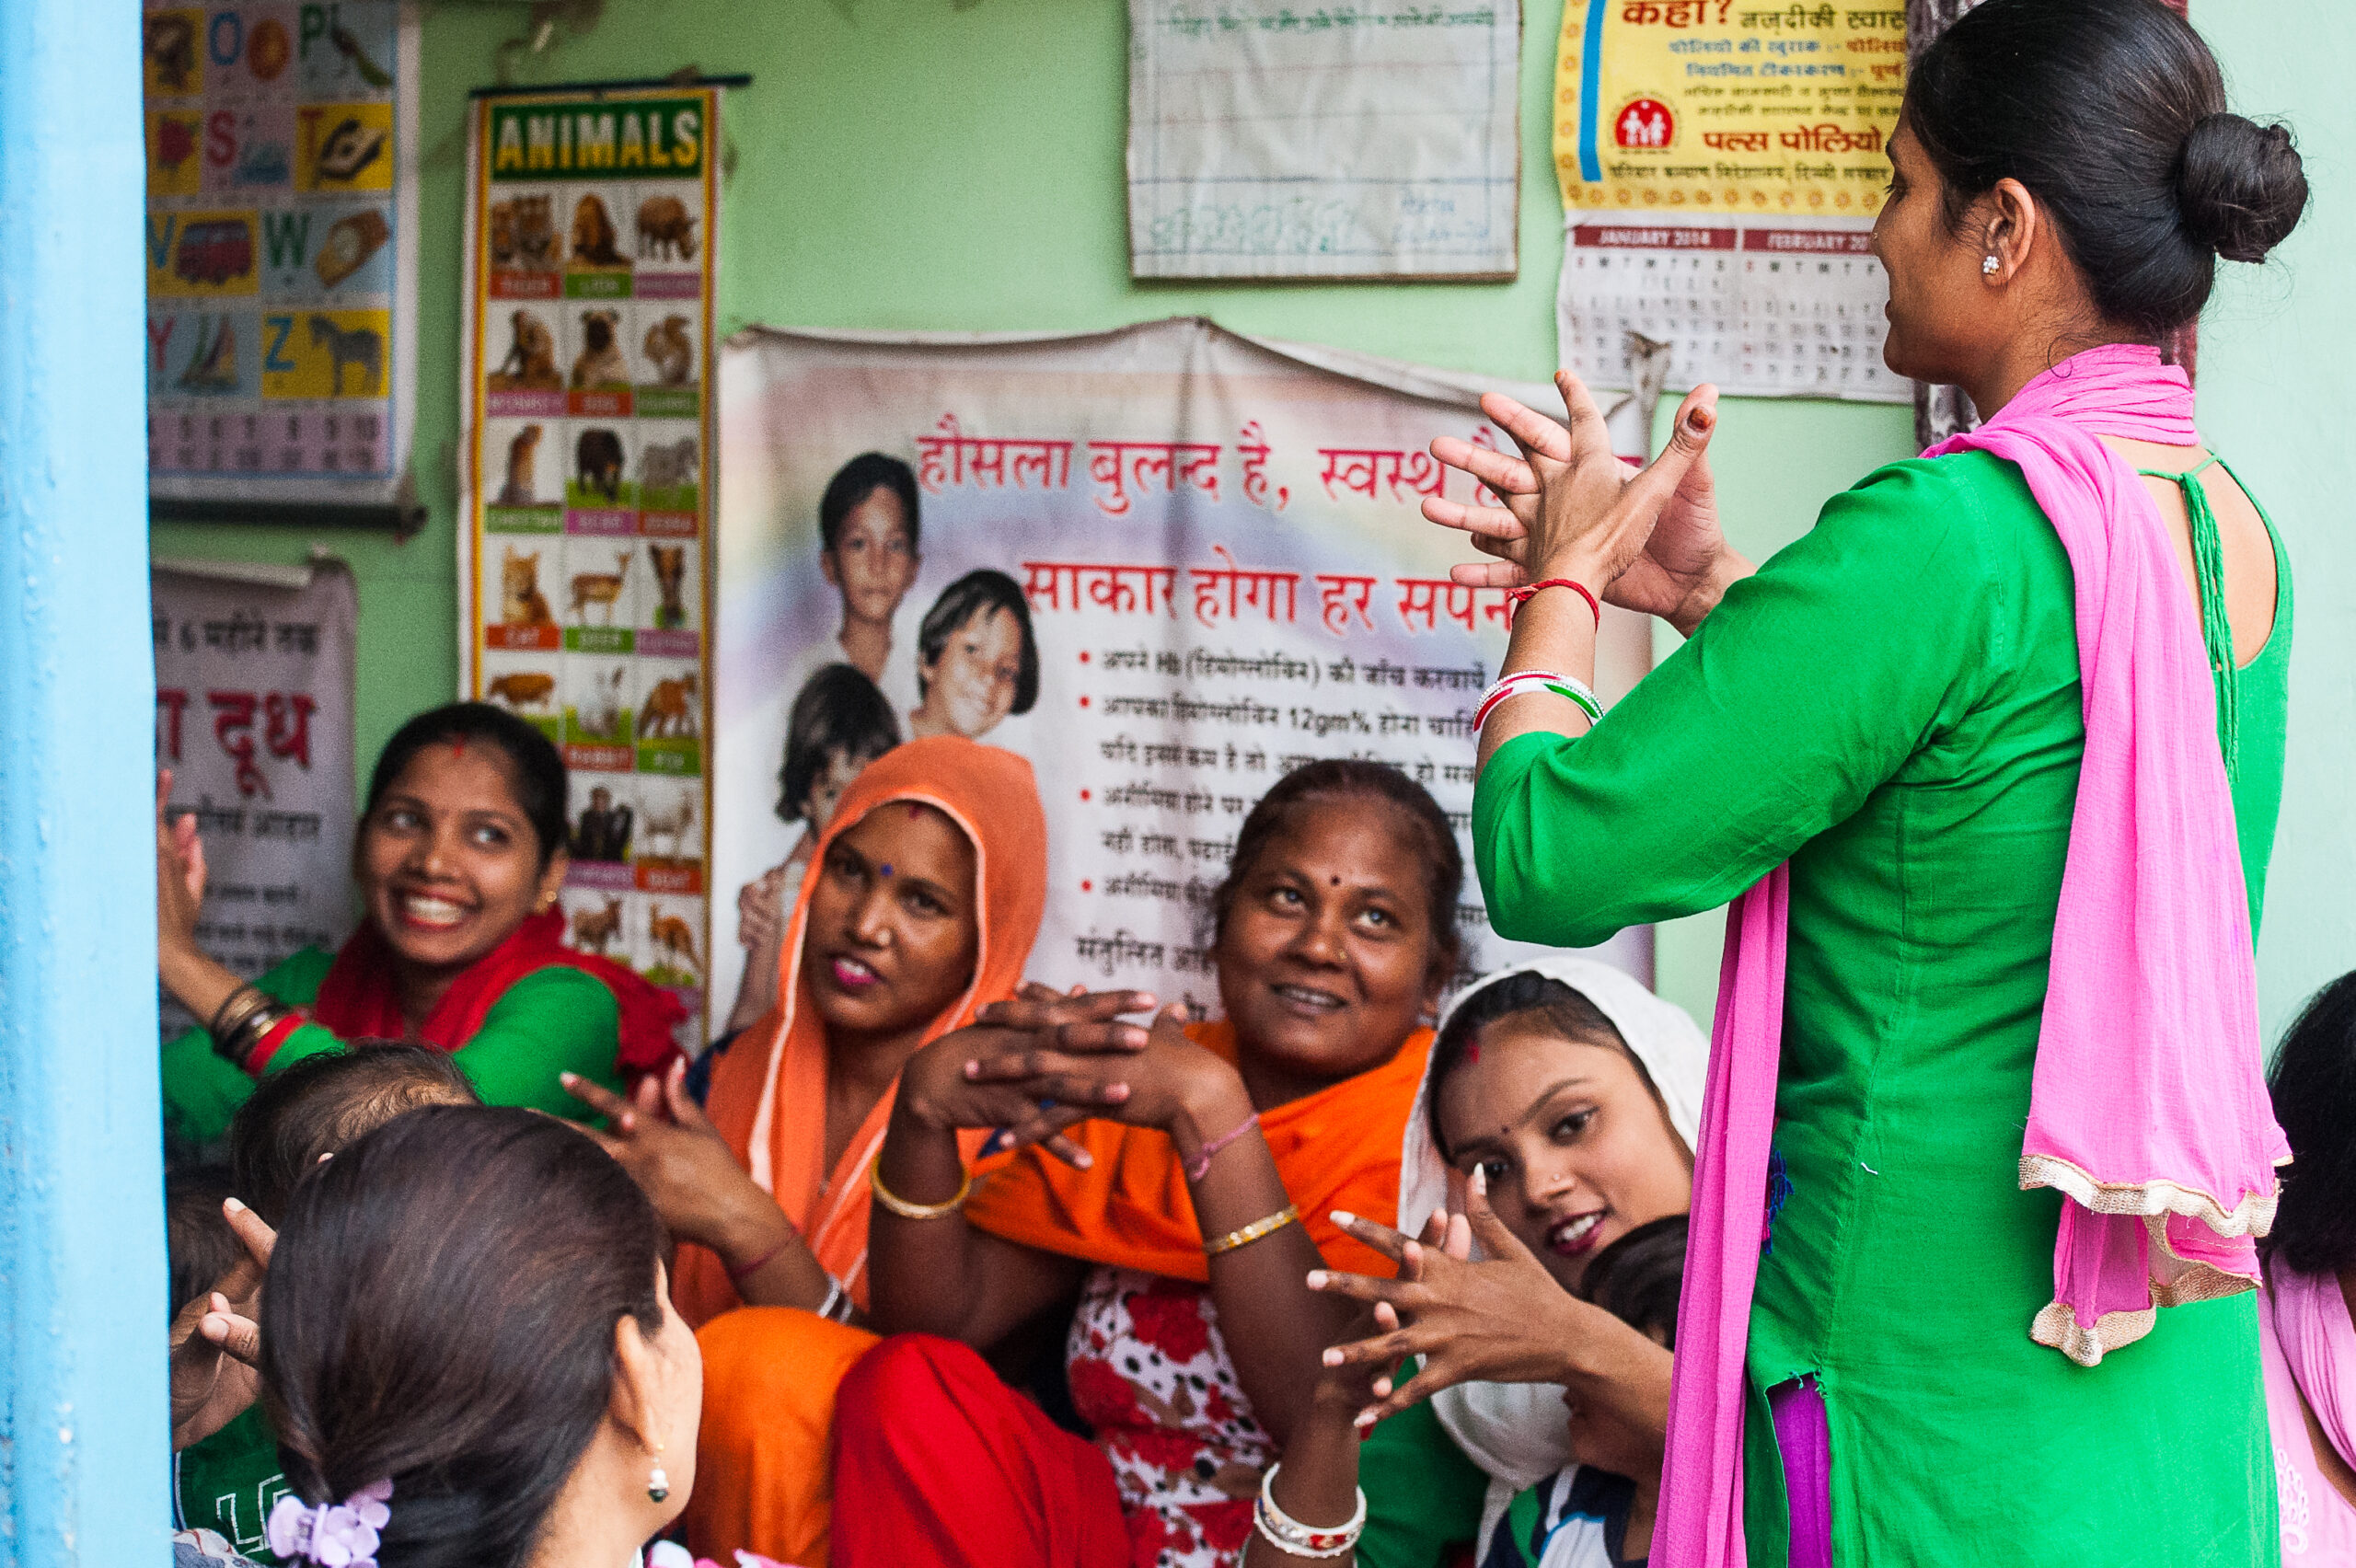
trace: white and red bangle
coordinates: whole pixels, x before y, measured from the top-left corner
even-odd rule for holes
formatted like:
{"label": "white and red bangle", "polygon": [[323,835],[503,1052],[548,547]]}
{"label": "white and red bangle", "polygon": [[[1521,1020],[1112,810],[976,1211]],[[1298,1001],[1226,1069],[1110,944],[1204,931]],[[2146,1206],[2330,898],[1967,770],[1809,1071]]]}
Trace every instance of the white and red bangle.
{"label": "white and red bangle", "polygon": [[1548,578],[1514,591],[1509,595],[1509,601],[1515,611],[1542,590],[1549,588],[1567,588],[1577,594],[1588,605],[1597,628],[1600,632],[1600,606],[1596,595],[1583,584],[1566,578]]}
{"label": "white and red bangle", "polygon": [[1603,711],[1594,691],[1583,682],[1551,671],[1529,670],[1507,673],[1483,694],[1473,716],[1473,730],[1477,735],[1496,709],[1512,698],[1542,691],[1565,698],[1580,709],[1591,724],[1600,721]]}
{"label": "white and red bangle", "polygon": [[1357,1506],[1352,1518],[1341,1526],[1311,1527],[1292,1518],[1275,1502],[1272,1487],[1281,1463],[1271,1465],[1265,1477],[1254,1513],[1254,1528],[1264,1539],[1288,1556],[1322,1559],[1338,1558],[1355,1550],[1368,1517],[1368,1501],[1363,1489],[1357,1489]]}

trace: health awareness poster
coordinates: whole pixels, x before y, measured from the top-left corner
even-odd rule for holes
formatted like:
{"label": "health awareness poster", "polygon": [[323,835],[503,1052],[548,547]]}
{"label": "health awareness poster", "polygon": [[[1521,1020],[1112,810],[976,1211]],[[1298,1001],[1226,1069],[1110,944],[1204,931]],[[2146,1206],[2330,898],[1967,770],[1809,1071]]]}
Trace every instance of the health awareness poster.
{"label": "health awareness poster", "polygon": [[[1143,986],[1210,1015],[1219,1010],[1207,907],[1246,812],[1284,772],[1317,756],[1374,757],[1423,782],[1462,831],[1469,823],[1476,743],[1471,716],[1505,649],[1507,596],[1448,580],[1466,544],[1419,515],[1426,495],[1471,499],[1472,486],[1426,450],[1442,434],[1506,445],[1479,412],[1475,380],[1321,350],[1244,340],[1199,319],[1172,319],[1099,335],[986,342],[746,329],[723,350],[716,759],[714,1027],[775,996],[778,933],[808,865],[807,839],[858,767],[894,743],[953,732],[1030,759],[1049,824],[1049,901],[1028,973],[1056,986]],[[1607,617],[1601,690],[1616,698],[1649,666],[1645,623],[1614,609]],[[1472,968],[1505,961],[1470,876],[1457,915]],[[1623,936],[1609,955],[1648,974],[1648,937]],[[1534,401],[1548,388],[1506,387]]]}
{"label": "health awareness poster", "polygon": [[141,17],[148,199],[145,228],[150,486],[157,500],[364,504],[394,502],[406,493],[413,395],[418,24],[398,0],[186,6],[148,2]]}
{"label": "health awareness poster", "polygon": [[677,994],[690,1009],[681,1043],[699,1047],[710,953],[707,856],[710,821],[711,332],[718,216],[716,87],[489,97],[474,103],[470,132],[465,393],[468,413],[460,555],[464,690],[531,720],[561,745],[571,775],[571,871],[563,899],[572,944],[629,964]]}
{"label": "health awareness poster", "polygon": [[1890,176],[1886,147],[1903,96],[1907,41],[1905,6],[1720,0],[1566,0],[1558,57],[1554,151],[1567,225],[1557,309],[1561,362],[1595,386],[1631,388],[1651,352],[1669,345],[1668,387],[1680,390],[1708,380],[1730,394],[1909,401],[1912,387],[1882,364],[1887,281],[1870,251],[1870,232]]}

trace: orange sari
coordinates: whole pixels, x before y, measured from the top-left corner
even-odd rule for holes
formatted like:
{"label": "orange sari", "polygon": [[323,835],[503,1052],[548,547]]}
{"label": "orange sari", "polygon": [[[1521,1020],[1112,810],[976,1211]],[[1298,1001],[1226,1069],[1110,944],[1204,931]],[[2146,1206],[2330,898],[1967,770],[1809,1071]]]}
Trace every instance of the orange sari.
{"label": "orange sari", "polygon": [[[674,1269],[674,1300],[703,1346],[705,1399],[697,1481],[685,1517],[697,1552],[726,1562],[739,1547],[810,1568],[824,1568],[831,1507],[827,1453],[835,1386],[873,1336],[793,1309],[743,1307],[720,1257],[700,1246],[680,1245]],[[715,1069],[707,1113],[756,1182],[772,1195],[820,1262],[862,1309],[867,1302],[868,1172],[884,1137],[897,1086],[878,1100],[830,1170],[825,1168],[827,1057],[824,1030],[801,969],[814,877],[805,877],[781,946],[780,1005],[745,1033]],[[944,813],[974,845],[979,937],[973,982],[925,1031],[925,1043],[968,1024],[984,1006],[1015,993],[1045,907],[1046,827],[1030,764],[1010,752],[947,735],[908,742],[869,765],[848,790],[815,852],[820,866],[833,839],[886,803],[926,803]],[[960,1135],[969,1162],[988,1134]]]}
{"label": "orange sari", "polygon": [[[1208,1281],[1207,1262],[1181,1160],[1165,1133],[1091,1120],[1068,1135],[1095,1156],[1090,1170],[1076,1170],[1032,1147],[976,1184],[964,1212],[968,1221],[985,1231],[1047,1251],[1200,1283]],[[1330,1267],[1387,1277],[1393,1270],[1390,1262],[1333,1226],[1329,1214],[1336,1208],[1376,1219],[1394,1214],[1400,1182],[1402,1139],[1433,1038],[1430,1029],[1414,1031],[1389,1062],[1261,1114],[1261,1131],[1304,1226]],[[1233,1027],[1224,1021],[1189,1026],[1188,1036],[1232,1062],[1236,1051]]]}

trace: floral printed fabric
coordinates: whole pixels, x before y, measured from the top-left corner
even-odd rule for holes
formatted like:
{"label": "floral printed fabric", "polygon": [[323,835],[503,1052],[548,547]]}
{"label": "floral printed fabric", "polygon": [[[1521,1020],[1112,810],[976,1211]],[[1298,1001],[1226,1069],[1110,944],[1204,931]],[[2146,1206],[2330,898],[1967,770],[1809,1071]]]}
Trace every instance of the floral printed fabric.
{"label": "floral printed fabric", "polygon": [[1230,1568],[1239,1561],[1252,1528],[1252,1509],[1264,1470],[1278,1456],[1271,1440],[1252,1414],[1218,1330],[1209,1289],[1187,1281],[1106,1266],[1092,1270],[1080,1298],[1067,1347],[1069,1386],[1077,1412],[1091,1424],[1116,1477],[1130,1536],[1134,1568]]}

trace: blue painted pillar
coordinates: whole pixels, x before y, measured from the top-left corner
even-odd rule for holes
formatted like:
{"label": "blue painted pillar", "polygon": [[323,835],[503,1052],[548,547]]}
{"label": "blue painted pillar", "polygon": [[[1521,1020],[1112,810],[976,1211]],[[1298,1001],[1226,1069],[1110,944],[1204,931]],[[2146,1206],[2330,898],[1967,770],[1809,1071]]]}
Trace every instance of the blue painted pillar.
{"label": "blue painted pillar", "polygon": [[143,226],[144,167],[139,7],[126,0],[0,0],[0,1312],[5,1402],[0,1404],[0,1566],[120,1568],[168,1562],[168,1455],[154,935],[153,700],[145,481]]}

